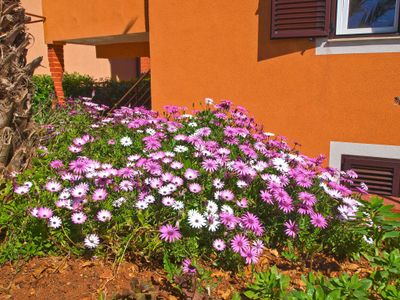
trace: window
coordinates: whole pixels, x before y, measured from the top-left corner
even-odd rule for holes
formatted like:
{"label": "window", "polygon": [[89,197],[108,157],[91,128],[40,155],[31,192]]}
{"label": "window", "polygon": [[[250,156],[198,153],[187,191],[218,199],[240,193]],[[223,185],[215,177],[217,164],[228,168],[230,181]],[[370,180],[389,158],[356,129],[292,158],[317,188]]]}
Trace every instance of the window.
{"label": "window", "polygon": [[369,189],[369,193],[385,196],[400,196],[400,160],[372,157],[348,155],[342,155],[342,161],[341,170],[345,171],[350,169],[354,170],[358,174],[358,178],[354,180],[354,184],[353,187],[359,187],[362,182],[366,183]]}
{"label": "window", "polygon": [[271,0],[271,38],[313,37],[324,37],[338,35],[351,35],[368,34],[391,33],[398,32],[399,26],[399,14],[400,0],[293,0]]}
{"label": "window", "polygon": [[397,32],[398,28],[399,12],[399,8],[400,0],[337,0],[336,35],[357,34],[390,33]]}

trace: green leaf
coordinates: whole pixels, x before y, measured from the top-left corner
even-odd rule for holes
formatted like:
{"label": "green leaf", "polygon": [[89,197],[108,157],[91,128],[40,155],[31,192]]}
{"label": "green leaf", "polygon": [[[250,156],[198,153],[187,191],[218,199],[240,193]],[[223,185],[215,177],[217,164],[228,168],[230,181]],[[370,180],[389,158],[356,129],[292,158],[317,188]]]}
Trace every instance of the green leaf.
{"label": "green leaf", "polygon": [[340,290],[335,290],[331,292],[327,295],[326,300],[339,300],[341,299],[341,295]]}
{"label": "green leaf", "polygon": [[399,237],[400,235],[400,231],[390,231],[392,232],[388,232],[384,234],[382,239],[384,240],[388,238],[390,238]]}

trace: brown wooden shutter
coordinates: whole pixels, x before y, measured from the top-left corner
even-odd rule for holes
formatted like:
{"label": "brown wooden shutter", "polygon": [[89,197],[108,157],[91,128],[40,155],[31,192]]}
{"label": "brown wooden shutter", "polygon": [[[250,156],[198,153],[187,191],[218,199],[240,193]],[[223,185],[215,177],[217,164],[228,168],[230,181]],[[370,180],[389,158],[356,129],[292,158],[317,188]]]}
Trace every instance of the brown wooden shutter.
{"label": "brown wooden shutter", "polygon": [[367,184],[369,193],[386,196],[400,196],[400,160],[396,159],[390,159],[371,157],[347,155],[342,155],[342,170],[345,171],[351,169],[357,173],[359,177],[354,180],[354,187],[359,186],[362,181]]}
{"label": "brown wooden shutter", "polygon": [[316,37],[327,36],[329,33],[330,20],[331,0],[271,0],[272,4],[271,15],[271,38],[281,38],[304,37]]}

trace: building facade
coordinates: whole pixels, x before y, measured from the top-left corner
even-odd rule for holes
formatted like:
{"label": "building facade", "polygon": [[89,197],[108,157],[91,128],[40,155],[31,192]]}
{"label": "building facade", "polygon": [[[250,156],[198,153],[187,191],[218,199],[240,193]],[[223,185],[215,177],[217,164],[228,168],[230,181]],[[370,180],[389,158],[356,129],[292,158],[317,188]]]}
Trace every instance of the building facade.
{"label": "building facade", "polygon": [[[43,0],[45,40],[48,45],[85,44],[95,46],[97,58],[151,57],[152,107],[157,110],[168,104],[190,106],[206,97],[232,100],[235,104],[245,106],[267,130],[288,137],[289,142],[299,141],[305,154],[314,156],[321,153],[329,156],[330,165],[340,168],[347,164],[358,167],[378,190],[387,190],[389,194],[398,194],[400,187],[400,170],[395,163],[386,164],[385,158],[396,162],[400,157],[400,107],[393,99],[400,94],[399,82],[400,72],[399,0],[386,1],[312,0],[217,0],[123,0],[107,1]],[[381,158],[381,162],[361,162],[343,161],[346,156]]]}

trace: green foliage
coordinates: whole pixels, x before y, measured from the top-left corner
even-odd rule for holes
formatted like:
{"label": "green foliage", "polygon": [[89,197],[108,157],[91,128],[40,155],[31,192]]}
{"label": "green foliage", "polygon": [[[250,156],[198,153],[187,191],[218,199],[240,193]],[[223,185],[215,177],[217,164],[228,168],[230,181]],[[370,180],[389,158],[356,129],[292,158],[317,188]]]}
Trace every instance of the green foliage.
{"label": "green foliage", "polygon": [[34,89],[34,95],[32,103],[32,109],[34,117],[36,121],[41,120],[47,116],[51,110],[52,100],[55,96],[54,87],[52,79],[50,75],[34,75],[32,78]]}
{"label": "green foliage", "polygon": [[82,75],[78,73],[74,72],[75,73],[65,73],[63,79],[63,89],[66,97],[78,98],[79,97],[90,97],[94,96],[93,99],[94,101],[110,105],[120,99],[132,86],[136,81],[136,79],[123,81],[119,81],[112,79],[104,79],[96,80],[92,77],[88,75]]}
{"label": "green foliage", "polygon": [[375,269],[370,277],[372,279],[373,283],[374,290],[379,294],[381,294],[384,299],[391,299],[390,297],[400,294],[396,289],[400,288],[400,249],[395,249],[389,253],[385,251],[379,256],[367,256],[371,264]]}
{"label": "green foliage", "polygon": [[367,279],[361,279],[356,275],[350,276],[346,273],[345,273],[338,277],[327,279],[320,274],[315,275],[314,273],[310,273],[307,278],[303,276],[302,278],[306,285],[306,291],[293,291],[288,297],[288,299],[317,300],[338,300],[345,299],[349,300],[356,299],[369,299],[370,294],[369,290],[372,284],[371,280]]}
{"label": "green foliage", "polygon": [[268,270],[268,271],[260,273],[256,273],[255,281],[251,285],[247,286],[246,290],[244,293],[245,296],[250,299],[283,299],[286,293],[289,286],[290,278],[289,276],[279,273],[275,265]]}
{"label": "green foliage", "polygon": [[87,75],[82,75],[76,72],[72,73],[64,73],[63,80],[62,84],[65,96],[75,98],[80,97],[91,97],[94,86],[95,80],[91,76]]}
{"label": "green foliage", "polygon": [[[358,213],[359,220],[362,221],[355,224],[356,230],[360,233],[368,237],[372,238],[376,253],[378,253],[379,249],[386,249],[390,250],[390,245],[397,247],[399,246],[400,234],[400,214],[392,212],[394,205],[385,205],[383,199],[378,197],[372,197],[369,201],[361,200],[363,205]],[[387,241],[392,239],[398,242],[393,244],[389,241]]]}

